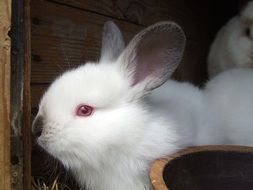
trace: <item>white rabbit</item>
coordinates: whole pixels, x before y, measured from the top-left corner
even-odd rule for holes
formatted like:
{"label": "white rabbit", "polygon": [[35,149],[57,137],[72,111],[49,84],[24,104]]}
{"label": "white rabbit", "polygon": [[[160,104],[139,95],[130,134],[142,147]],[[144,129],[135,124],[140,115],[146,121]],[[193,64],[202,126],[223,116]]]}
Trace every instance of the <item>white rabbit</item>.
{"label": "white rabbit", "polygon": [[251,0],[247,5],[240,15],[233,17],[227,24],[222,27],[216,36],[214,42],[212,43],[208,57],[208,72],[210,78],[225,70],[232,68],[238,68],[253,67],[253,3]]}
{"label": "white rabbit", "polygon": [[249,68],[235,68],[223,72],[212,79],[206,84],[205,92],[210,101],[214,107],[216,111],[221,117],[223,122],[221,126],[225,132],[224,141],[228,144],[232,144],[253,146],[253,140],[252,136],[253,132],[253,69]]}
{"label": "white rabbit", "polygon": [[51,154],[62,162],[65,167],[71,170],[79,183],[91,190],[137,190],[152,189],[148,175],[149,168],[152,161],[174,152],[187,146],[204,144],[217,143],[221,141],[220,133],[216,128],[218,124],[214,113],[202,91],[190,84],[171,81],[150,93],[154,89],[163,84],[175,70],[182,57],[185,45],[185,37],[181,28],[173,22],[162,22],[152,25],[136,35],[123,52],[124,44],[121,34],[116,26],[111,22],[106,22],[104,29],[101,58],[99,64],[89,63],[67,72],[54,81],[41,100],[38,113],[33,123],[33,131],[37,138],[38,144]]}

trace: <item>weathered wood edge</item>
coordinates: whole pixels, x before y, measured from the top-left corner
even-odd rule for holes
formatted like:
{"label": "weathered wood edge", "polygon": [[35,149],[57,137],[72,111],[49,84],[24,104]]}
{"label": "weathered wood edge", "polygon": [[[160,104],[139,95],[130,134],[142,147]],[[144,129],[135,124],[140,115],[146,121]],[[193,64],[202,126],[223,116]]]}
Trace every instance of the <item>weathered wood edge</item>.
{"label": "weathered wood edge", "polygon": [[165,183],[163,179],[163,172],[164,168],[167,164],[169,162],[176,158],[183,156],[187,154],[198,153],[196,152],[216,151],[235,152],[253,152],[253,147],[242,146],[232,145],[210,145],[206,146],[190,147],[178,152],[168,156],[167,157],[155,160],[152,165],[150,171],[150,179],[154,190],[169,190]]}
{"label": "weathered wood edge", "polygon": [[12,0],[12,10],[16,10],[12,12],[11,27],[11,44],[12,42],[11,51],[11,88],[10,86],[11,92],[10,102],[11,104],[10,110],[11,130],[11,176],[11,189],[23,189],[23,156],[24,158],[23,149],[23,134],[22,130],[23,126],[23,92],[24,70],[23,66],[24,62],[24,0]]}
{"label": "weathered wood edge", "polygon": [[10,57],[11,41],[8,33],[10,29],[11,23],[11,0],[2,0],[0,3],[0,61],[0,177],[0,188],[5,190],[9,190],[11,186],[10,173],[10,120],[9,116],[10,110]]}
{"label": "weathered wood edge", "polygon": [[12,189],[20,189],[31,190],[31,149],[30,110],[30,72],[31,60],[30,19],[30,0],[13,0],[12,7],[14,11],[12,15],[12,29],[11,33],[12,37],[12,66],[11,73],[12,71],[11,82],[11,129],[12,127],[11,139],[12,149],[11,147],[12,169]]}
{"label": "weathered wood edge", "polygon": [[30,12],[30,0],[24,0],[24,81],[23,86],[24,84],[23,97],[23,118],[24,116],[23,125],[23,143],[24,155],[23,170],[24,174],[23,179],[23,189],[27,190],[31,190],[31,146],[32,148],[31,141],[31,120],[30,122],[31,114],[31,99],[30,92],[31,70],[31,33]]}

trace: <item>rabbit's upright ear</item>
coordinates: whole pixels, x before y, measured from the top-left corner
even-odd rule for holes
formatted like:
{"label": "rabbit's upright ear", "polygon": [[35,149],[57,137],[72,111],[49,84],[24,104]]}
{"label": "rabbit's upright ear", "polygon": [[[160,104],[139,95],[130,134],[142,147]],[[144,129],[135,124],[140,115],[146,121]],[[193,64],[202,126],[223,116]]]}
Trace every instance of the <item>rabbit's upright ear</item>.
{"label": "rabbit's upright ear", "polygon": [[124,42],[123,37],[118,27],[111,21],[107,21],[104,25],[102,39],[102,45],[100,62],[111,62],[116,60],[125,47],[125,43]]}
{"label": "rabbit's upright ear", "polygon": [[185,46],[185,36],[183,30],[176,24],[172,22],[160,22],[149,27],[145,29],[136,35],[123,52],[119,58],[119,63],[129,74],[132,78],[132,86],[142,86],[144,91],[148,91],[158,87],[164,83],[171,75],[174,72],[182,58]]}

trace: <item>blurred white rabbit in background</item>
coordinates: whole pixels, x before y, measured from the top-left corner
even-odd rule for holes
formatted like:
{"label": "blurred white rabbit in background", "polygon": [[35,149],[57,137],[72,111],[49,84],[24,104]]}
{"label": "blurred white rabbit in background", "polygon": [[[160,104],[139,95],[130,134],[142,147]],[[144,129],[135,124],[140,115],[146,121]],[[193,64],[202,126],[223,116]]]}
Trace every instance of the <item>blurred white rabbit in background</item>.
{"label": "blurred white rabbit in background", "polygon": [[245,7],[242,12],[228,21],[228,23],[223,26],[217,34],[213,43],[212,43],[208,57],[208,72],[210,78],[214,76],[223,71],[227,70],[231,68],[245,68],[253,67],[253,3],[251,0]]}

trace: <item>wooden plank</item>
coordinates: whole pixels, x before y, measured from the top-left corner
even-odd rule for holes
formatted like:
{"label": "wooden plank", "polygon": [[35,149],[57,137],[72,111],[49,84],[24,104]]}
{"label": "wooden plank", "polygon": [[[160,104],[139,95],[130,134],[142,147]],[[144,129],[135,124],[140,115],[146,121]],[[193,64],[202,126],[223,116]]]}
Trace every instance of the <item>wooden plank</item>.
{"label": "wooden plank", "polygon": [[[78,42],[70,47],[71,43],[69,39],[62,39],[65,41],[63,45],[61,41],[54,38],[41,36],[37,37],[33,36],[32,41],[33,48],[32,49],[32,74],[31,72],[32,80],[31,78],[32,83],[49,83],[61,73],[66,70],[91,60],[95,61],[99,58],[100,50],[100,45],[95,49],[82,47],[84,46]],[[208,42],[192,41],[188,41],[183,63],[180,65],[181,71],[181,78],[185,80],[189,79],[195,83],[201,80],[206,75],[201,73],[205,71],[205,64],[206,60],[205,56],[207,53],[208,48],[203,48],[207,46]],[[189,69],[187,73],[183,73],[183,69]],[[191,77],[187,77],[187,75],[191,75]],[[199,74],[195,75],[197,71]],[[62,47],[65,50],[61,50]]]}
{"label": "wooden plank", "polygon": [[0,177],[0,185],[1,189],[5,189],[7,190],[11,188],[10,171],[10,122],[9,118],[10,106],[10,56],[11,42],[8,33],[10,29],[11,21],[11,0],[2,0],[0,3],[0,49],[0,99]]}
{"label": "wooden plank", "polygon": [[[80,9],[115,18],[129,21],[143,25],[149,25],[156,22],[163,20],[173,20],[180,23],[182,26],[191,25],[191,22],[187,22],[186,18],[195,20],[196,22],[200,22],[210,18],[206,17],[208,13],[212,13],[213,9],[220,9],[216,14],[224,14],[225,11],[220,11],[227,6],[225,6],[226,1],[220,1],[218,6],[217,2],[213,1],[204,1],[199,0],[191,1],[179,0],[175,1],[171,0],[170,1],[166,0],[126,0],[122,1],[108,0],[96,0],[98,1],[88,0],[85,1],[81,0],[50,0],[48,1],[55,2],[73,7]],[[222,17],[219,18],[222,19]]]}
{"label": "wooden plank", "polygon": [[[63,70],[67,70],[70,66],[74,67],[89,60],[97,60],[99,57],[101,42],[102,29],[104,22],[108,20],[106,17],[70,8],[45,1],[34,0],[31,4],[32,8],[31,12],[32,16],[32,64],[31,83],[46,83],[51,81]],[[143,27],[121,21],[116,21],[120,28],[124,31],[124,35],[127,40],[129,39]]]}
{"label": "wooden plank", "polygon": [[49,86],[45,84],[43,85],[32,85],[31,88],[31,100],[32,114],[34,114],[34,116],[37,112],[36,106],[37,108],[39,103],[39,102],[43,94],[46,90],[48,87]]}
{"label": "wooden plank", "polygon": [[12,21],[11,40],[12,44],[11,57],[12,55],[11,64],[11,115],[11,151],[12,167],[11,165],[12,173],[12,189],[22,189],[31,190],[31,144],[30,111],[30,56],[30,23],[29,8],[30,0],[13,0],[12,5],[12,9],[16,11],[12,15]]}
{"label": "wooden plank", "polygon": [[24,32],[24,28],[23,24],[24,18],[24,12],[23,8],[24,2],[23,0],[13,0],[12,5],[12,9],[15,10],[12,14],[11,40],[12,45],[11,52],[11,110],[10,116],[11,122],[11,157],[12,163],[11,167],[12,173],[12,189],[22,189],[23,187],[23,142],[23,135],[22,131],[23,125],[23,79],[24,49],[24,37],[23,39]]}
{"label": "wooden plank", "polygon": [[31,112],[31,104],[30,87],[31,65],[31,30],[30,19],[31,21],[30,14],[30,0],[24,0],[24,32],[25,30],[24,39],[24,78],[23,105],[24,103],[23,112],[23,141],[24,155],[23,172],[24,170],[23,177],[23,189],[27,190],[31,190],[31,157],[32,142],[31,137],[31,122],[30,118]]}
{"label": "wooden plank", "polygon": [[177,20],[184,16],[184,15],[190,13],[186,6],[184,6],[185,1],[181,0],[176,1],[156,0],[140,0],[136,1],[132,0],[117,1],[111,0],[97,0],[99,1],[88,0],[84,1],[80,0],[51,0],[51,1],[77,8],[92,12],[99,14],[104,15],[111,17],[136,23],[143,25],[149,25],[158,21],[164,20],[170,18],[173,20]]}
{"label": "wooden plank", "polygon": [[[58,75],[63,71],[71,67],[74,67],[91,60],[93,61],[99,58],[101,39],[101,34],[103,23],[110,18],[90,11],[94,9],[89,8],[89,11],[86,11],[87,8],[81,6],[85,10],[74,8],[79,6],[78,2],[80,3],[83,1],[65,1],[61,2],[73,6],[69,7],[60,4],[56,4],[49,1],[37,0],[33,0],[31,5],[32,7],[32,64],[31,83],[49,83]],[[206,57],[210,43],[218,27],[221,18],[217,18],[217,15],[208,15],[215,5],[220,11],[220,7],[210,1],[203,3],[197,1],[199,4],[193,2],[177,1],[164,1],[157,7],[163,7],[163,2],[171,9],[166,9],[169,14],[173,14],[174,16],[169,15],[164,13],[162,19],[169,19],[177,21],[182,25],[186,33],[187,39],[187,49],[184,63],[180,68],[186,68],[191,70],[181,70],[181,78],[185,80],[191,79],[195,83],[200,83],[206,79]],[[115,20],[123,32],[127,41],[143,27],[119,20]],[[147,6],[152,7],[152,3],[147,2]],[[97,12],[101,13],[100,8]],[[90,6],[96,6],[91,3]],[[140,4],[145,2],[140,1]],[[213,6],[208,7],[209,4]]]}
{"label": "wooden plank", "polygon": [[[136,23],[142,25],[146,26],[162,20],[172,20],[180,24],[187,31],[191,28],[193,33],[195,27],[204,26],[208,27],[211,35],[214,32],[230,17],[235,14],[238,8],[238,0],[234,0],[230,1],[230,9],[228,12],[227,5],[227,0],[215,1],[210,0],[206,1],[198,0],[193,1],[177,0],[126,0],[122,1],[108,0],[96,0],[98,1],[90,0],[47,0],[53,2],[54,2],[75,8],[106,16],[117,19],[124,20]],[[196,37],[200,34],[195,31]],[[250,1],[248,0],[240,0],[243,1]],[[205,27],[200,28],[205,29]]]}

